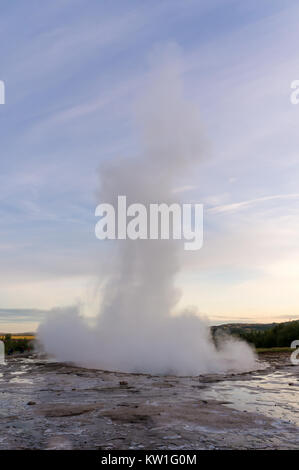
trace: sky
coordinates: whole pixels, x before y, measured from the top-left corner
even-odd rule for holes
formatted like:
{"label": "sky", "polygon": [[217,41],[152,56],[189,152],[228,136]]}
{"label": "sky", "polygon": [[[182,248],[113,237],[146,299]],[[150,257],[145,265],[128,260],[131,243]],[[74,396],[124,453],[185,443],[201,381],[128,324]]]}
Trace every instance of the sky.
{"label": "sky", "polygon": [[123,0],[110,2],[74,0],[54,0],[50,2],[2,0],[1,4],[0,27],[0,78],[5,84],[5,103],[0,109],[0,331],[32,331],[53,308],[81,303],[87,315],[91,315],[100,293],[107,260],[107,249],[94,235],[100,164],[106,160],[135,154],[138,146],[134,108],[139,95],[143,90],[153,54],[170,44],[178,48],[182,59],[186,98],[198,107],[207,143],[207,154],[191,186],[188,181],[181,190],[186,200],[203,202],[205,209],[204,247],[185,259],[184,267],[177,280],[183,292],[180,305],[195,305],[212,323],[285,321],[299,317],[299,186],[298,133],[299,105],[290,104],[291,82],[299,78],[299,65],[297,49],[299,4],[295,1],[165,0],[146,2]]}

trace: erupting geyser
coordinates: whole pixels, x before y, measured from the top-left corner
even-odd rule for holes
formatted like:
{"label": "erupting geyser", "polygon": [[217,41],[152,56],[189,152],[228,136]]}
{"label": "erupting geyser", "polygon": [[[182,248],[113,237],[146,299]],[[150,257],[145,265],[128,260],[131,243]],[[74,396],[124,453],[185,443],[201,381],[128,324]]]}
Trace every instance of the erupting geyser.
{"label": "erupting geyser", "polygon": [[[83,366],[129,372],[140,372],[168,374],[195,375],[210,372],[222,372],[228,370],[247,370],[255,367],[255,357],[250,347],[243,342],[227,338],[217,350],[211,338],[208,326],[194,311],[187,311],[175,316],[171,315],[179,298],[179,292],[175,287],[174,281],[182,263],[182,256],[193,256],[191,252],[182,252],[182,241],[172,240],[118,240],[113,243],[117,253],[109,274],[96,324],[91,327],[80,314],[78,308],[61,309],[51,314],[39,328],[38,335],[46,351],[62,361],[71,361]],[[126,195],[128,203],[170,203],[178,200],[175,189],[184,183],[200,162],[204,151],[197,112],[193,105],[184,100],[180,71],[179,61],[164,57],[163,65],[153,68],[150,83],[140,104],[138,116],[140,122],[143,151],[139,157],[108,162],[102,165],[100,200],[117,205],[118,195]]]}

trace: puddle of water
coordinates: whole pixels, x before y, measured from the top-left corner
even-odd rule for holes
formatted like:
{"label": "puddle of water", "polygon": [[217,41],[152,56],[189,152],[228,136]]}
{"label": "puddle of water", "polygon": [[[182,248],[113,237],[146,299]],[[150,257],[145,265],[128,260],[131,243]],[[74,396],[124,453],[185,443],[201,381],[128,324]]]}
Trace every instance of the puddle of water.
{"label": "puddle of water", "polygon": [[20,384],[33,384],[33,381],[32,380],[23,378],[16,377],[8,381],[11,383]]}
{"label": "puddle of water", "polygon": [[299,411],[298,398],[299,386],[296,378],[280,372],[276,372],[263,377],[253,377],[256,379],[254,384],[250,381],[234,381],[236,382],[225,381],[218,384],[214,384],[210,389],[203,391],[203,396],[207,399],[214,399],[219,401],[223,401],[226,406],[242,411],[261,413],[272,418],[279,419],[299,426]]}

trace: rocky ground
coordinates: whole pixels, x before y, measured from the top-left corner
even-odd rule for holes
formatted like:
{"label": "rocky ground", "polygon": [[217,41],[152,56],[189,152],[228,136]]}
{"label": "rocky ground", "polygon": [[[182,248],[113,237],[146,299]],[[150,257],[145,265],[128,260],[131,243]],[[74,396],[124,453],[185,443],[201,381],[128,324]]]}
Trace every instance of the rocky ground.
{"label": "rocky ground", "polygon": [[128,374],[86,369],[35,358],[14,357],[8,360],[6,366],[0,366],[0,449],[143,449],[154,450],[163,449],[186,450],[201,449],[294,449],[299,447],[299,411],[298,407],[299,367],[290,365],[289,353],[263,354],[262,359],[268,363],[266,369],[246,374],[208,375],[197,377],[154,376],[139,374]]}

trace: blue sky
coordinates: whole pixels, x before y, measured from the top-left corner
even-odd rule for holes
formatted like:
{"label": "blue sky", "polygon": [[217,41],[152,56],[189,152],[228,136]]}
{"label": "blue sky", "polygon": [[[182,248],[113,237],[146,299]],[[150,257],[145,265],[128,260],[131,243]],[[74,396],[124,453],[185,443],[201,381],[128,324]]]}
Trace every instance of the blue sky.
{"label": "blue sky", "polygon": [[185,198],[206,203],[205,247],[187,261],[179,280],[184,289],[182,304],[193,303],[214,322],[235,320],[270,321],[299,317],[299,299],[298,290],[299,260],[298,178],[299,106],[290,105],[290,83],[299,77],[299,66],[297,50],[299,4],[295,1],[277,1],[181,0],[141,2],[133,1],[65,0],[13,2],[1,1],[0,79],[6,84],[6,104],[0,106],[0,234],[0,330],[26,330],[35,328],[43,313],[52,308],[85,301],[94,296],[105,265],[105,250],[94,236],[94,212],[99,181],[98,168],[103,160],[134,154],[138,148],[134,108],[138,95],[143,89],[152,55],[167,44],[174,43],[181,51],[186,96],[198,106],[209,147],[208,156],[201,167],[196,184],[189,187],[186,180]]}

